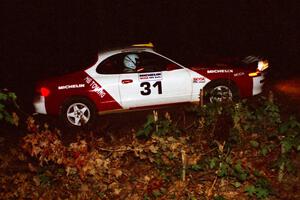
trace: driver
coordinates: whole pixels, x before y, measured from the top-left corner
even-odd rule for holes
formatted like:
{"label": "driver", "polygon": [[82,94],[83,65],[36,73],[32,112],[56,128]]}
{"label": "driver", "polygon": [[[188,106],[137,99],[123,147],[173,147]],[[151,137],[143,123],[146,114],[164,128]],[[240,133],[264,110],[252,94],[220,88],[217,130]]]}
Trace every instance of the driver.
{"label": "driver", "polygon": [[124,72],[129,73],[136,72],[137,64],[139,57],[137,54],[129,54],[124,57],[123,63],[125,67],[123,71]]}

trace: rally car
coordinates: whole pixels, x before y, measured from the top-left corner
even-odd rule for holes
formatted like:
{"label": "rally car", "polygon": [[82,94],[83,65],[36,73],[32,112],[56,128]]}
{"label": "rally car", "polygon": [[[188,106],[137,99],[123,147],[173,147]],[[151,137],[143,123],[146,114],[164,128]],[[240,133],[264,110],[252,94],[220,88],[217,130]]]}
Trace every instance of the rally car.
{"label": "rally car", "polygon": [[109,50],[99,53],[96,63],[84,70],[47,80],[42,81],[37,84],[36,90],[37,94],[34,101],[34,106],[37,113],[44,114],[59,115],[68,124],[72,126],[79,127],[92,122],[97,114],[126,110],[149,108],[156,106],[188,102],[199,102],[200,91],[204,91],[203,103],[214,102],[220,102],[230,100],[234,100],[240,97],[244,97],[256,95],[262,92],[262,87],[264,83],[264,74],[265,70],[268,66],[268,61],[254,57],[250,57],[240,64],[201,64],[190,67],[186,67],[158,53],[154,50],[153,46],[150,42],[149,44],[141,44],[119,49]]}

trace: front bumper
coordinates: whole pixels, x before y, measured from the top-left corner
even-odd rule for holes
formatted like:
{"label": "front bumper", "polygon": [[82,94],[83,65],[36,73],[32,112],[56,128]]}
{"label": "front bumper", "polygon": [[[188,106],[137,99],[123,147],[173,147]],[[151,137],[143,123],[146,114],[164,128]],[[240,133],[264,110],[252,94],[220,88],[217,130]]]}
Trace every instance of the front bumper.
{"label": "front bumper", "polygon": [[259,76],[253,77],[253,85],[252,94],[255,95],[262,93],[263,89],[263,85],[264,85],[265,78],[264,74],[262,74]]}

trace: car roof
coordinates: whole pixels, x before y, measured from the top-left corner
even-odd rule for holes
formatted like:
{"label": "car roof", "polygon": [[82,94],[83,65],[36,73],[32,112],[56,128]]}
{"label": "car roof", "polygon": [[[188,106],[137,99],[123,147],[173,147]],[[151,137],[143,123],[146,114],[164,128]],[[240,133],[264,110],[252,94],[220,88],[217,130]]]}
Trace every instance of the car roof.
{"label": "car roof", "polygon": [[99,54],[111,53],[116,52],[116,53],[119,52],[121,53],[124,52],[137,51],[137,52],[141,51],[139,52],[145,51],[150,52],[148,51],[153,52],[154,52],[153,48],[143,47],[137,47],[129,46],[131,47],[116,48],[108,49],[99,51]]}
{"label": "car roof", "polygon": [[150,52],[154,52],[154,47],[153,43],[149,42],[150,43],[138,44],[134,44],[130,46],[120,47],[115,48],[103,49],[99,51],[99,54],[112,53],[118,53],[134,51],[139,52],[145,51]]}

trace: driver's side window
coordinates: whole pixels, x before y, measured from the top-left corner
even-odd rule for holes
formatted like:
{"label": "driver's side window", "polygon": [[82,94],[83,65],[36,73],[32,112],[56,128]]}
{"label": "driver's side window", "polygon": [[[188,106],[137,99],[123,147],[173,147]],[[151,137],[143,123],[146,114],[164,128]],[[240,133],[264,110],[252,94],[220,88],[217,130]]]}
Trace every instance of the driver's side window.
{"label": "driver's side window", "polygon": [[137,53],[121,53],[112,56],[106,59],[98,65],[96,69],[97,73],[102,74],[115,74],[130,73],[134,73],[136,72],[139,61],[139,57]]}
{"label": "driver's side window", "polygon": [[140,55],[140,59],[139,68],[140,68],[139,72],[151,72],[164,71],[168,71],[182,68],[178,66],[174,63],[162,57],[153,53],[147,52],[142,52]]}
{"label": "driver's side window", "polygon": [[148,52],[125,52],[127,53],[122,53],[114,55],[108,58],[98,65],[96,71],[100,74],[112,74],[133,73],[143,73],[147,72],[166,71],[171,70],[180,69],[180,67],[170,61],[155,54]]}

